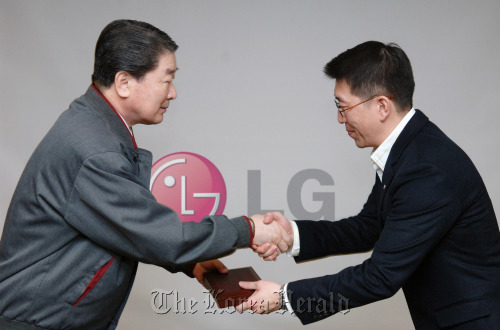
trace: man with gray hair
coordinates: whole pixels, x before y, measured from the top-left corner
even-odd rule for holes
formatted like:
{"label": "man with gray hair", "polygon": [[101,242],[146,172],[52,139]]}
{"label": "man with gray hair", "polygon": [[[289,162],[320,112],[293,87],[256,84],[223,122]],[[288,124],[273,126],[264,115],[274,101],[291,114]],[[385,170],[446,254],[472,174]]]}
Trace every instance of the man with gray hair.
{"label": "man with gray hair", "polygon": [[228,219],[224,216],[208,216],[199,223],[182,223],[174,211],[158,203],[149,190],[152,154],[138,147],[131,127],[137,124],[159,124],[171,102],[177,95],[173,82],[177,70],[175,52],[177,45],[166,33],[147,23],[130,20],[117,20],[105,27],[97,41],[92,84],[84,95],[76,99],[60,117],[33,153],[19,181],[8,210],[0,246],[0,329],[112,329],[116,327],[132,286],[139,261],[160,266],[172,272],[182,271],[200,281],[207,270],[228,271],[221,262],[213,259],[229,254],[237,249],[269,242],[286,251],[291,243],[287,234],[280,225],[264,225],[260,216]]}

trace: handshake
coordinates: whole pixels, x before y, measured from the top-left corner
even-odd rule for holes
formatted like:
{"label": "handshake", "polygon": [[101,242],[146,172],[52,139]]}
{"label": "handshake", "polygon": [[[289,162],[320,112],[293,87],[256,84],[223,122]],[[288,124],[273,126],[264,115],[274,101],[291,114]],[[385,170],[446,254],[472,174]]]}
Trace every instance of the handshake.
{"label": "handshake", "polygon": [[[251,249],[266,261],[276,260],[280,253],[286,252],[293,247],[294,239],[294,231],[291,222],[278,212],[270,212],[263,215],[258,214],[251,216],[254,226],[254,235]],[[234,307],[241,313],[246,310],[251,309],[258,314],[267,313],[277,310],[280,306],[279,301],[279,296],[280,284],[272,282],[259,280],[255,282],[238,282],[241,288],[256,291],[247,300]],[[217,271],[221,273],[228,273],[227,267],[220,260],[210,260],[196,264],[193,270],[194,277],[203,285],[203,273],[210,271]]]}
{"label": "handshake", "polygon": [[288,251],[293,246],[294,238],[294,233],[291,223],[280,212],[270,212],[263,215],[258,214],[251,216],[255,226],[255,229],[252,248],[257,254],[265,260],[268,261],[276,260],[280,253]]}

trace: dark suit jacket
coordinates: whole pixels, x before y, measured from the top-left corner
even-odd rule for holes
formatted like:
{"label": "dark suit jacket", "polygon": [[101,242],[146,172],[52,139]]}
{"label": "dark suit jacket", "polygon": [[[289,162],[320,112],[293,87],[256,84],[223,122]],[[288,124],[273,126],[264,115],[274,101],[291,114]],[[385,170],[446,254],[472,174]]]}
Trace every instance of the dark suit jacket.
{"label": "dark suit jacket", "polygon": [[432,329],[450,327],[464,329],[497,329],[500,325],[500,232],[492,204],[480,175],[467,155],[421,112],[417,110],[392,147],[385,169],[382,182],[377,177],[371,193],[361,212],[356,216],[338,221],[297,221],[300,235],[300,255],[295,261],[303,261],[331,255],[373,250],[371,257],[359,265],[347,268],[337,274],[291,282],[288,286],[290,302],[303,324],[307,324],[328,317],[340,309],[352,308],[390,297],[402,287],[404,292],[414,324],[417,329]]}

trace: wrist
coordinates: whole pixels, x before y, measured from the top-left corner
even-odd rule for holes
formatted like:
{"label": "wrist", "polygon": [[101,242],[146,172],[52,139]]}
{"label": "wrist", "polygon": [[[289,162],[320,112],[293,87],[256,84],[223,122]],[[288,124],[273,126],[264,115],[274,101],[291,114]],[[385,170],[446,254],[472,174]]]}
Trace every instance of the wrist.
{"label": "wrist", "polygon": [[282,310],[287,310],[286,303],[285,295],[286,293],[284,287],[285,289],[285,284],[281,285],[279,292],[279,309]]}

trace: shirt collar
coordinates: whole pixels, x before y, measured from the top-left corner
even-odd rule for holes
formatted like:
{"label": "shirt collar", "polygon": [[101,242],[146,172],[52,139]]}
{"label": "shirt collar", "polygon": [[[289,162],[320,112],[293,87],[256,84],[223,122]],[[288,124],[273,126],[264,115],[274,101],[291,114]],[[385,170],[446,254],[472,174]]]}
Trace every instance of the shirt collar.
{"label": "shirt collar", "polygon": [[413,107],[403,118],[400,122],[387,138],[383,142],[378,148],[371,153],[372,164],[380,180],[382,181],[383,173],[389,154],[393,145],[400,134],[409,121],[413,116],[416,113]]}

